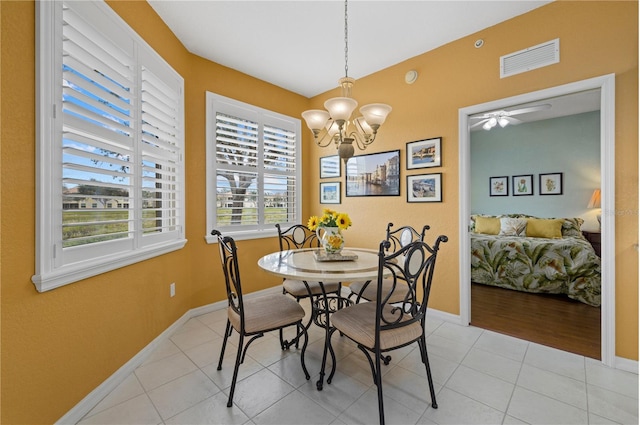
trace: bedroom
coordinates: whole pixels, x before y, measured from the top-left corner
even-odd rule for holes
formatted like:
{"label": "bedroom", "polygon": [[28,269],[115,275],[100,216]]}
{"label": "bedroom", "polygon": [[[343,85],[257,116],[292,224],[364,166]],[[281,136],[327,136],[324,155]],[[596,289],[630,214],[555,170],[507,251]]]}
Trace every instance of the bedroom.
{"label": "bedroom", "polygon": [[[515,293],[511,290],[515,283],[501,277],[497,283],[472,259],[472,278],[488,285],[472,283],[472,323],[489,328],[600,359],[600,262],[591,245],[582,238],[578,229],[599,236],[598,208],[587,208],[594,189],[600,189],[600,134],[599,91],[589,91],[580,94],[536,102],[533,106],[542,106],[542,110],[513,116],[519,120],[518,125],[496,126],[487,131],[482,129],[483,120],[470,120],[477,124],[471,131],[471,213],[493,216],[522,214],[542,218],[560,217],[582,219],[573,221],[581,249],[585,249],[585,262],[594,266],[580,267],[576,264],[571,267],[582,271],[572,273],[570,280],[581,282],[580,289],[569,295],[532,295],[526,292],[569,292],[557,280],[539,288],[537,280],[527,282],[526,286],[531,285],[532,291]],[[475,235],[472,239],[472,253],[481,258],[480,264],[496,270],[496,276],[500,269],[490,254],[480,254],[495,237]],[[528,324],[514,319],[511,307],[535,311],[535,319]],[[562,186],[548,193],[539,183],[550,174],[558,180],[562,179]],[[490,188],[490,183],[504,184],[501,194]],[[528,104],[505,108],[514,112],[533,105]],[[563,329],[549,325],[560,320],[552,314],[560,314]],[[491,314],[491,309],[500,308],[500,314]],[[582,109],[574,109],[569,105],[578,103]],[[576,329],[586,328],[590,330],[578,333]],[[516,238],[510,242],[519,242],[523,238]]]}

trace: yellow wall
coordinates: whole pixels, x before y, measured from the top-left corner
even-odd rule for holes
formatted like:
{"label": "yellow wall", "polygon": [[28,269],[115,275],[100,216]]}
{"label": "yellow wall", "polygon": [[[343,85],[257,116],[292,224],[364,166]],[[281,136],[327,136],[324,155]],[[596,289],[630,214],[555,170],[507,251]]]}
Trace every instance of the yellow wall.
{"label": "yellow wall", "polygon": [[[2,423],[50,423],[58,419],[188,310],[224,299],[216,247],[205,244],[205,155],[205,90],[211,91],[296,117],[303,110],[319,105],[335,91],[310,100],[189,54],[145,2],[113,1],[108,3],[186,79],[187,246],[182,250],[40,294],[29,281],[34,272],[35,144],[35,3],[0,1],[1,46],[1,206],[1,366]],[[458,315],[458,145],[457,114],[459,108],[610,73],[616,73],[616,356],[638,360],[638,251],[632,247],[638,236],[638,45],[637,2],[557,2],[357,81],[353,95],[363,104],[381,100],[395,108],[369,153],[400,148],[404,152],[406,142],[442,135],[443,166],[433,171],[443,172],[444,202],[437,204],[406,204],[405,172],[402,168],[400,198],[344,198],[338,209],[349,212],[355,224],[346,233],[350,244],[376,246],[387,222],[431,225],[434,233],[449,235],[449,243],[443,245],[430,307]],[[500,81],[498,56],[559,37],[561,41],[561,63]],[[258,257],[278,248],[275,238],[239,242],[246,290],[252,291],[279,284],[278,278],[268,277],[255,266]],[[318,212],[318,159],[331,151],[314,147],[308,130],[304,132],[304,217]],[[404,74],[411,68],[420,72],[419,80],[411,86],[404,84]],[[177,282],[177,297],[169,298],[169,282]],[[472,41],[480,37],[486,41],[483,49],[475,49]]]}

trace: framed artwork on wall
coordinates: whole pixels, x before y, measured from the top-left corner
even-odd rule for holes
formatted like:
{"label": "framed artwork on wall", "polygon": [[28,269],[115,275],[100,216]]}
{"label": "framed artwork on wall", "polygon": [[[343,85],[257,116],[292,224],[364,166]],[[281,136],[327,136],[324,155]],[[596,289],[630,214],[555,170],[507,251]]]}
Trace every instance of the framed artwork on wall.
{"label": "framed artwork on wall", "polygon": [[428,174],[407,176],[407,202],[442,202],[442,173],[436,173],[432,174]]}
{"label": "framed artwork on wall", "polygon": [[335,156],[320,157],[320,178],[340,177],[341,173],[340,161],[338,155],[333,155]]}
{"label": "framed artwork on wall", "polygon": [[545,174],[539,174],[539,191],[540,195],[562,195],[563,191],[563,173],[547,173]]}
{"label": "framed artwork on wall", "polygon": [[533,196],[533,174],[523,175],[512,176],[512,186],[513,196]]}
{"label": "framed artwork on wall", "polygon": [[400,196],[400,150],[391,151],[350,157],[345,167],[346,181],[346,196]]}
{"label": "framed artwork on wall", "polygon": [[341,204],[341,182],[326,182],[324,183],[320,183],[320,204]]}
{"label": "framed artwork on wall", "polygon": [[413,169],[433,167],[438,167],[442,165],[441,160],[441,137],[426,139],[407,143],[406,146],[407,159],[406,166],[407,169]]}
{"label": "framed artwork on wall", "polygon": [[497,177],[490,177],[490,196],[508,196],[509,193],[508,176],[501,176]]}

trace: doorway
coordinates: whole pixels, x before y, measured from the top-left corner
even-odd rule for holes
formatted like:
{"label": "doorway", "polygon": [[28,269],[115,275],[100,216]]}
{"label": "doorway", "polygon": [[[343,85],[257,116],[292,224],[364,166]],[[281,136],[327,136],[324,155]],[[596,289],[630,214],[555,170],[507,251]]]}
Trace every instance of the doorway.
{"label": "doorway", "polygon": [[468,222],[470,215],[470,116],[490,110],[510,108],[510,106],[542,101],[547,99],[595,89],[599,89],[601,93],[600,108],[600,144],[602,211],[602,284],[601,327],[601,359],[606,366],[613,366],[615,358],[615,266],[614,262],[615,244],[615,214],[611,213],[614,209],[615,158],[614,154],[615,138],[615,76],[611,74],[603,76],[512,97],[463,108],[459,110],[459,137],[460,225],[460,316],[462,324],[469,325],[471,317],[470,242],[468,230]]}

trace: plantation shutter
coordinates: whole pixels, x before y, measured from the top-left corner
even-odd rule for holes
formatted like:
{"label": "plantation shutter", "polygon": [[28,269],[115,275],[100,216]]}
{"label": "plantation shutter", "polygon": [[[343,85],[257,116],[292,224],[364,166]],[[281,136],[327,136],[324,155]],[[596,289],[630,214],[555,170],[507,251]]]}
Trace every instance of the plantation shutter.
{"label": "plantation shutter", "polygon": [[[107,28],[107,34],[100,33],[100,28],[86,22],[81,15],[83,5],[75,3],[73,9],[64,4],[62,11],[63,20],[62,35],[62,173],[63,195],[60,199],[62,210],[62,247],[67,248],[75,246],[95,244],[111,240],[131,238],[134,229],[131,197],[133,193],[132,161],[134,146],[134,135],[133,108],[135,100],[132,90],[134,83],[134,60],[131,40]],[[76,13],[76,5],[80,13]]]}
{"label": "plantation shutter", "polygon": [[[264,159],[263,163],[265,168],[263,193],[264,197],[264,224],[268,223],[295,222],[297,192],[296,194],[296,132],[266,124],[264,124]],[[282,211],[287,212],[284,218]]]}
{"label": "plantation shutter", "polygon": [[142,231],[145,239],[153,239],[180,231],[184,217],[180,217],[181,206],[184,202],[180,188],[182,184],[182,176],[179,172],[182,159],[181,142],[183,131],[181,121],[177,118],[182,116],[181,103],[181,86],[169,86],[147,66],[142,66],[141,120],[142,124],[141,137],[141,167]]}
{"label": "plantation shutter", "polygon": [[184,79],[140,37],[103,1],[37,1],[36,49],[37,53],[37,138],[36,271],[32,279],[38,291],[44,291],[180,249],[184,246]]}
{"label": "plantation shutter", "polygon": [[232,232],[275,230],[274,223],[291,224],[299,221],[299,205],[298,186],[300,177],[298,144],[299,136],[299,120],[291,118],[220,96],[208,92],[208,121],[208,153],[212,158],[209,164],[212,170],[209,177],[207,194],[213,202],[208,201],[209,214],[211,214],[210,227]]}

